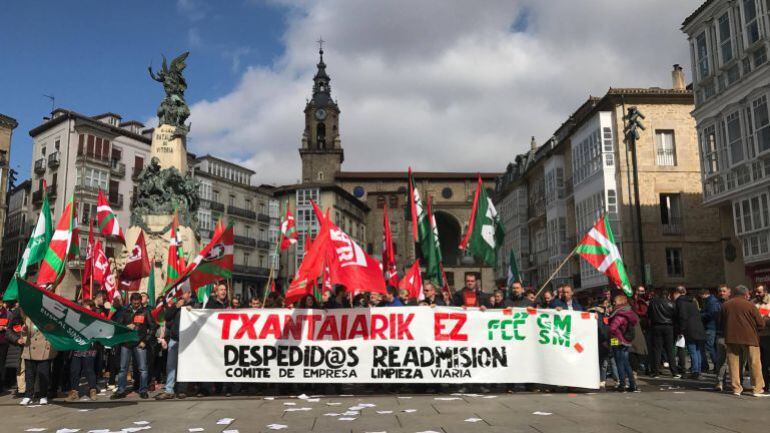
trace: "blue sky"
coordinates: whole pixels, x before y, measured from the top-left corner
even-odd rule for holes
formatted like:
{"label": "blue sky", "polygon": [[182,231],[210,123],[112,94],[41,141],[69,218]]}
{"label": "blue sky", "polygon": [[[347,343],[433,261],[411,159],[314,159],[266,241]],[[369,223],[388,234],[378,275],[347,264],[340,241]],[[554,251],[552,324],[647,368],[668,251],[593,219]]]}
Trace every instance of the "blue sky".
{"label": "blue sky", "polygon": [[0,112],[20,120],[10,157],[22,180],[30,174],[30,138],[27,133],[51,110],[44,93],[56,95],[56,105],[92,115],[110,110],[143,122],[153,118],[163,92],[147,75],[147,65],[160,66],[162,53],[172,56],[190,49],[186,73],[192,126],[187,145],[196,154],[210,153],[256,170],[256,183],[284,183],[297,181],[300,175],[299,147],[304,126],[303,108],[310,93],[318,55],[315,41],[323,35],[333,96],[341,107],[340,132],[345,155],[344,170],[405,170],[409,164],[416,170],[453,171],[502,171],[515,156],[529,148],[532,135],[542,144],[590,95],[603,95],[609,87],[671,87],[671,65],[682,64],[688,77],[691,69],[687,38],[680,30],[681,22],[704,0],[646,0],[640,3],[614,0],[419,0],[229,0],[40,1],[0,2],[0,39],[4,44],[0,82]]}
{"label": "blue sky", "polygon": [[27,132],[51,111],[51,102],[43,94],[55,95],[57,106],[89,114],[115,110],[126,119],[148,120],[153,115],[162,95],[161,86],[149,79],[146,68],[151,62],[156,68],[160,66],[161,53],[172,56],[186,50],[194,52],[188,60],[188,102],[215,98],[232,90],[247,64],[270,64],[282,51],[281,37],[285,29],[285,10],[279,6],[255,2],[232,1],[217,9],[199,3],[145,0],[117,2],[88,0],[71,2],[53,1],[4,2],[0,8],[3,23],[0,27],[0,39],[4,40],[3,69],[0,81],[0,112],[20,121],[12,142],[11,166],[20,172],[20,180],[29,176],[31,140]]}

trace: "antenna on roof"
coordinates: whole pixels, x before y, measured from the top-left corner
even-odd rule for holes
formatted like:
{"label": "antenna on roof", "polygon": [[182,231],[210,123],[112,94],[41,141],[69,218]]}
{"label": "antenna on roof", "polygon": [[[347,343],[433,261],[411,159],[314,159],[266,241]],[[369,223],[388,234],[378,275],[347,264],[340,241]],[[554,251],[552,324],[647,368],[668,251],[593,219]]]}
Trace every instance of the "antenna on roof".
{"label": "antenna on roof", "polygon": [[53,116],[53,112],[55,108],[55,96],[53,95],[47,95],[43,94],[43,96],[51,100],[51,113]]}

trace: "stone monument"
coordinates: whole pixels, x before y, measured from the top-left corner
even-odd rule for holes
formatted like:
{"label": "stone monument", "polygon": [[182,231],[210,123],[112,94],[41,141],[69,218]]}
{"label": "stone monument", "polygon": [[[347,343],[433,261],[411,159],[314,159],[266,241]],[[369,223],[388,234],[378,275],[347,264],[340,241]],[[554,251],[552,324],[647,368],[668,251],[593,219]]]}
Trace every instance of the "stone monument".
{"label": "stone monument", "polygon": [[[198,194],[198,182],[191,177],[187,164],[186,138],[191,125],[184,123],[191,113],[183,97],[187,84],[182,73],[186,66],[185,61],[189,54],[185,52],[172,60],[169,67],[164,56],[161,70],[156,73],[148,67],[151,78],[163,84],[165,96],[157,110],[159,125],[153,132],[151,147],[151,159],[136,179],[136,191],[132,201],[131,223],[126,233],[127,249],[131,249],[139,234],[143,229],[156,283],[156,296],[160,295],[166,276],[166,265],[171,227],[174,214],[178,215],[180,225],[177,235],[189,260],[198,251],[197,222],[197,212],[200,202]],[[123,264],[129,250],[125,250],[120,258]],[[145,278],[140,290],[145,292],[147,283]]]}

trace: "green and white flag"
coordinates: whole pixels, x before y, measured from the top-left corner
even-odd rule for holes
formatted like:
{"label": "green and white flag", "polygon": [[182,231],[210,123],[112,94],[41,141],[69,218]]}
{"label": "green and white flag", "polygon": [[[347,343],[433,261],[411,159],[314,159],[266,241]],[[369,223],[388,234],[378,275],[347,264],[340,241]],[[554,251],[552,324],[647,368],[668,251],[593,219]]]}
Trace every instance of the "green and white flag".
{"label": "green and white flag", "polygon": [[516,260],[515,255],[513,250],[510,250],[509,261],[507,272],[507,287],[511,287],[514,282],[518,282],[521,283],[521,279]]}
{"label": "green and white flag", "polygon": [[103,318],[96,313],[53,293],[30,284],[24,280],[19,279],[18,283],[21,288],[19,292],[19,304],[24,312],[56,350],[60,351],[73,350],[84,350],[89,348],[94,341],[109,347],[114,347],[120,343],[138,341],[137,332],[124,326]]}
{"label": "green and white flag", "polygon": [[211,284],[207,284],[202,286],[197,289],[196,297],[198,302],[202,307],[205,306],[212,293],[214,286],[212,282]]}
{"label": "green and white flag", "polygon": [[437,228],[430,204],[430,197],[428,197],[428,206],[426,210],[421,199],[419,191],[414,184],[412,173],[410,168],[408,173],[410,204],[412,222],[413,236],[414,241],[418,243],[423,257],[426,262],[426,267],[427,279],[431,281],[439,287],[443,287],[444,283],[441,268],[442,259]]}
{"label": "green and white flag", "polygon": [[489,266],[495,267],[497,264],[497,252],[502,244],[504,236],[504,228],[491,200],[487,195],[482,183],[481,177],[479,176],[469,223],[469,229],[459,248],[467,251],[477,258],[481,260]]}
{"label": "green and white flag", "polygon": [[32,233],[25,250],[14,274],[3,296],[3,301],[9,301],[18,299],[18,283],[17,278],[26,279],[29,266],[39,263],[44,258],[53,234],[53,225],[49,203],[45,183],[43,185],[43,200],[38,220]]}

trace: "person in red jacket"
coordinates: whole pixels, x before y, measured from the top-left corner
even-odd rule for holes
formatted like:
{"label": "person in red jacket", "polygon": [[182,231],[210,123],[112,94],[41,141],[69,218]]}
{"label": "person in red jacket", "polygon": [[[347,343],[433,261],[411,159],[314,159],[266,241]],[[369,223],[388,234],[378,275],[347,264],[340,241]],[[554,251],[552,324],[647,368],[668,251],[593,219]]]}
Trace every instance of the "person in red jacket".
{"label": "person in red jacket", "polygon": [[[623,294],[615,295],[615,307],[609,319],[609,325],[610,343],[614,358],[618,369],[619,377],[619,382],[616,390],[622,392],[638,392],[638,390],[629,359],[629,350],[632,344],[634,337],[634,329],[639,319],[629,304],[627,296]],[[624,385],[628,377],[628,388]]]}

